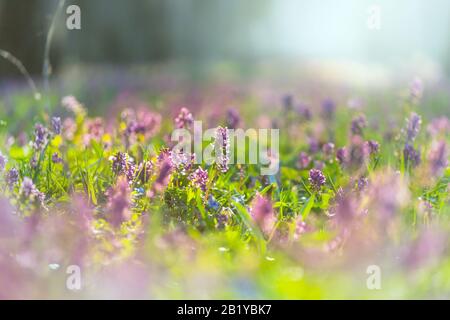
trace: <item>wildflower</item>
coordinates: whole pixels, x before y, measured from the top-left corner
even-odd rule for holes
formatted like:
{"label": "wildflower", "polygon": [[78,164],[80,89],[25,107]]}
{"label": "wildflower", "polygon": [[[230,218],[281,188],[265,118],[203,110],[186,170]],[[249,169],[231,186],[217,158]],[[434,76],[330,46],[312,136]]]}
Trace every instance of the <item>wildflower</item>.
{"label": "wildflower", "polygon": [[131,214],[130,210],[131,206],[131,191],[127,180],[124,176],[120,176],[117,181],[116,186],[108,191],[107,195],[109,199],[107,207],[108,207],[108,213],[107,220],[116,228],[120,227],[122,223],[130,218]]}
{"label": "wildflower", "polygon": [[431,121],[427,128],[427,132],[432,136],[436,136],[440,134],[444,135],[449,133],[450,131],[450,122],[448,118],[444,116],[438,118],[436,118]]}
{"label": "wildflower", "polygon": [[404,148],[403,152],[404,160],[406,164],[410,164],[413,168],[414,167],[420,164],[421,160],[421,157],[419,152],[411,145],[407,143]]}
{"label": "wildflower", "polygon": [[374,155],[378,153],[379,151],[379,143],[376,141],[374,140],[370,140],[365,142],[370,155]]}
{"label": "wildflower", "polygon": [[133,160],[127,153],[119,152],[114,156],[110,157],[110,160],[112,164],[112,168],[113,172],[117,175],[125,175],[130,183],[132,181],[134,180],[135,170],[135,166],[133,162]]}
{"label": "wildflower", "polygon": [[422,121],[421,117],[417,114],[413,112],[412,114],[411,112],[410,118],[407,120],[406,135],[407,142],[413,142],[416,138],[420,130],[421,125]]}
{"label": "wildflower", "polygon": [[12,168],[7,172],[6,177],[6,181],[9,187],[11,188],[15,185],[16,185],[19,179],[19,173],[17,169],[16,168]]}
{"label": "wildflower", "polygon": [[305,105],[301,104],[296,109],[297,113],[307,121],[311,120],[312,118],[312,113],[310,109],[310,108]]}
{"label": "wildflower", "polygon": [[333,209],[333,216],[339,224],[343,226],[347,226],[354,218],[358,216],[357,204],[354,198],[348,195],[344,195],[339,198],[337,204]]}
{"label": "wildflower", "polygon": [[431,171],[434,176],[437,177],[441,175],[448,165],[448,161],[449,151],[445,142],[446,141],[440,141],[438,142],[434,142],[430,151],[428,158]]}
{"label": "wildflower", "polygon": [[327,99],[322,102],[322,111],[325,119],[330,120],[334,118],[334,115],[336,110],[336,106],[334,101],[330,99]]}
{"label": "wildflower", "polygon": [[62,99],[61,104],[68,110],[72,112],[76,115],[81,115],[85,113],[85,111],[83,105],[73,96],[67,96]]}
{"label": "wildflower", "polygon": [[126,123],[125,136],[130,139],[131,144],[139,136],[145,137],[143,139],[148,139],[152,137],[159,131],[161,123],[161,115],[151,112],[144,108],[142,108],[137,111],[130,109],[126,109],[122,112],[121,119]]}
{"label": "wildflower", "polygon": [[190,128],[194,121],[193,115],[192,114],[188,109],[183,107],[180,111],[178,115],[175,119],[175,127],[178,128],[186,128],[186,129]]}
{"label": "wildflower", "polygon": [[86,120],[86,124],[87,132],[83,137],[84,143],[85,145],[89,145],[90,141],[93,140],[99,142],[104,134],[105,131],[103,121],[101,118],[97,118],[93,119],[90,119]]}
{"label": "wildflower", "polygon": [[164,187],[168,184],[173,168],[173,166],[169,158],[164,159],[160,164],[159,174],[155,182],[155,187],[159,190],[161,191],[163,187]]}
{"label": "wildflower", "polygon": [[410,88],[410,94],[411,98],[415,100],[419,100],[422,98],[424,89],[423,81],[418,77],[415,77],[411,83]]}
{"label": "wildflower", "polygon": [[308,179],[312,187],[315,191],[320,191],[320,190],[325,183],[326,181],[326,179],[324,175],[321,170],[315,169],[311,169],[309,172],[309,179]]}
{"label": "wildflower", "polygon": [[208,180],[208,172],[199,167],[199,168],[195,170],[193,174],[191,174],[190,178],[194,185],[201,189],[203,191],[207,190],[206,189],[207,184]]}
{"label": "wildflower", "polygon": [[348,152],[346,147],[341,147],[343,148],[339,148],[336,153],[336,157],[340,164],[343,164],[347,163],[348,156]]}
{"label": "wildflower", "polygon": [[176,166],[177,171],[183,175],[186,175],[190,171],[193,166],[195,162],[195,154],[190,153],[186,152],[177,152],[171,151],[169,157],[171,163],[175,168]]}
{"label": "wildflower", "polygon": [[361,167],[365,162],[369,154],[369,152],[367,144],[365,144],[363,140],[360,136],[357,135],[352,137],[352,139],[349,151],[349,158],[350,166],[351,166],[356,169]]}
{"label": "wildflower", "polygon": [[228,128],[218,127],[216,131],[215,143],[216,157],[216,164],[219,170],[224,173],[228,171],[229,156],[230,150],[229,151],[230,145],[230,141],[229,139]]}
{"label": "wildflower", "polygon": [[273,226],[275,221],[275,215],[273,209],[272,204],[269,198],[263,196],[258,194],[253,201],[251,209],[251,215],[253,219],[256,223],[265,233],[269,233]]}
{"label": "wildflower", "polygon": [[48,141],[48,129],[43,126],[43,125],[39,123],[35,125],[35,133],[33,145],[34,149],[38,151],[42,150],[44,148]]}
{"label": "wildflower", "polygon": [[25,176],[22,182],[21,191],[20,191],[22,195],[32,201],[36,200],[37,199],[42,205],[45,199],[45,195],[38,190],[31,179]]}
{"label": "wildflower", "polygon": [[309,229],[307,225],[302,219],[298,219],[293,237],[294,240],[298,240],[302,234],[306,233]]}
{"label": "wildflower", "polygon": [[369,201],[369,211],[374,213],[381,223],[384,224],[388,222],[404,206],[409,203],[410,194],[409,191],[408,186],[401,175],[387,170],[386,172],[380,173],[374,176],[365,193]]}
{"label": "wildflower", "polygon": [[227,127],[232,129],[236,129],[238,127],[241,120],[238,112],[236,109],[232,108],[227,111]]}
{"label": "wildflower", "polygon": [[319,170],[323,170],[324,166],[325,168],[325,163],[322,161],[318,160],[314,160],[314,168]]}
{"label": "wildflower", "polygon": [[74,119],[69,117],[65,119],[62,125],[63,129],[62,130],[64,138],[68,140],[73,140],[77,129],[76,121],[75,123]]}
{"label": "wildflower", "polygon": [[352,119],[351,126],[351,130],[352,134],[357,135],[362,135],[363,133],[363,129],[367,127],[367,121],[365,116],[364,115],[360,115]]}
{"label": "wildflower", "polygon": [[305,169],[309,166],[311,162],[311,158],[308,154],[304,152],[300,152],[300,153],[297,160],[297,167],[300,169]]}
{"label": "wildflower", "polygon": [[6,156],[4,156],[1,152],[0,150],[0,173],[5,169],[6,165],[8,160],[7,160]]}
{"label": "wildflower", "polygon": [[322,147],[322,151],[324,154],[324,155],[328,157],[332,155],[334,152],[335,145],[331,142],[327,142],[329,143],[325,143]]}
{"label": "wildflower", "polygon": [[220,207],[220,205],[215,199],[212,195],[209,195],[208,201],[207,203],[208,207],[215,211],[217,211]]}
{"label": "wildflower", "polygon": [[317,153],[320,149],[319,141],[316,139],[312,137],[310,137],[308,142],[309,144],[309,150],[311,154]]}
{"label": "wildflower", "polygon": [[369,182],[368,178],[363,176],[359,178],[357,182],[357,187],[359,191],[363,191],[368,186]]}
{"label": "wildflower", "polygon": [[52,117],[51,122],[53,133],[57,135],[61,134],[62,125],[61,118],[59,117]]}
{"label": "wildflower", "polygon": [[52,154],[52,162],[56,164],[61,163],[62,163],[63,160],[62,159],[57,152],[56,152]]}

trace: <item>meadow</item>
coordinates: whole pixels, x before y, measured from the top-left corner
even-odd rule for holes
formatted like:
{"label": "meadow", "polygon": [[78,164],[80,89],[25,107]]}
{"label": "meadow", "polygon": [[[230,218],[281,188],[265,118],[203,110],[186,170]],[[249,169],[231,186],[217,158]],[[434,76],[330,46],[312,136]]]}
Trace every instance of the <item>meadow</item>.
{"label": "meadow", "polygon": [[[133,77],[124,73],[102,79],[88,77],[81,83],[52,84],[52,94],[35,101],[32,93],[13,84],[2,90],[0,104],[0,299],[59,298],[219,299],[329,299],[450,298],[450,250],[448,237],[450,226],[449,109],[449,82],[434,84],[414,78],[373,90],[362,90],[321,83],[318,79],[288,78],[275,84],[269,76],[219,79],[213,75],[206,81],[193,82],[168,71]],[[229,129],[279,129],[279,150],[268,155],[279,160],[279,170],[271,175],[261,175],[262,164],[231,163],[226,151],[230,144]],[[170,138],[175,129],[193,130],[193,121],[202,121],[205,128],[215,128],[216,139],[202,142],[205,147],[218,141],[225,154],[212,163],[194,161],[191,150],[185,150],[181,161]],[[103,85],[115,85],[115,90],[102,90]]]}

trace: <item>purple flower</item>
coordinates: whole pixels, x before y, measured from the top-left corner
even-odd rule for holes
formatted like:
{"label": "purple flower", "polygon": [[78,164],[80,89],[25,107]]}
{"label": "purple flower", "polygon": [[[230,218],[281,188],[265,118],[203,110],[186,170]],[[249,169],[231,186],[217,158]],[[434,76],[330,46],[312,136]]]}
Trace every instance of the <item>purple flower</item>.
{"label": "purple flower", "polygon": [[413,142],[416,138],[420,130],[421,125],[422,121],[421,117],[417,114],[413,112],[414,113],[411,113],[410,117],[407,121],[406,134],[407,142]]}
{"label": "purple flower", "polygon": [[49,134],[47,128],[43,126],[43,125],[39,123],[35,125],[35,130],[33,146],[35,150],[39,151],[43,149],[47,143],[48,141],[48,136]]}
{"label": "purple flower", "polygon": [[24,177],[21,188],[21,193],[24,197],[29,199],[29,200],[33,201],[37,199],[42,205],[45,199],[45,195],[38,190],[31,179],[27,177]]}
{"label": "purple flower", "polygon": [[201,189],[203,191],[207,190],[206,189],[207,184],[208,180],[208,172],[199,167],[199,168],[195,170],[193,174],[191,174],[190,178],[194,185]]}
{"label": "purple flower", "polygon": [[12,168],[7,172],[6,177],[6,181],[9,187],[12,188],[18,182],[19,178],[19,173],[17,169],[16,168]]}
{"label": "purple flower", "polygon": [[296,109],[296,110],[300,116],[304,118],[307,122],[308,121],[312,119],[312,113],[310,109],[306,105],[300,104]]}
{"label": "purple flower", "polygon": [[424,87],[423,82],[419,77],[415,77],[411,83],[410,88],[410,94],[412,99],[417,99],[415,100],[421,99],[421,98],[423,95]]}
{"label": "purple flower", "polygon": [[108,208],[108,214],[107,219],[113,227],[118,228],[122,223],[130,218],[131,214],[130,210],[131,206],[131,192],[128,181],[122,176],[118,178],[118,179],[115,187],[109,190],[107,194],[109,199],[107,206]]}
{"label": "purple flower", "polygon": [[216,159],[216,164],[219,170],[224,173],[228,171],[229,156],[230,150],[229,151],[230,145],[230,140],[227,128],[218,127],[216,131],[215,141]]}
{"label": "purple flower", "polygon": [[334,143],[330,142],[326,143],[322,146],[322,152],[323,152],[325,156],[329,157],[330,156],[334,153],[335,146]]}
{"label": "purple flower", "polygon": [[56,152],[52,154],[52,162],[56,164],[61,163],[62,163],[63,160],[62,159],[57,152]]}
{"label": "purple flower", "polygon": [[373,140],[368,140],[370,141],[366,141],[366,145],[369,151],[370,155],[374,155],[378,153],[379,151],[379,144],[378,142]]}
{"label": "purple flower", "polygon": [[191,127],[194,121],[193,115],[192,114],[188,109],[183,107],[180,111],[178,115],[175,119],[175,127],[178,128],[187,128],[187,129]]}
{"label": "purple flower", "polygon": [[192,168],[195,162],[195,154],[190,153],[181,151],[181,152],[170,151],[169,159],[171,163],[176,169],[180,174],[185,175],[189,173],[189,172]]}
{"label": "purple flower", "polygon": [[365,116],[364,115],[360,115],[352,119],[351,126],[351,132],[355,135],[362,135],[363,133],[363,129],[367,127],[367,121]]}
{"label": "purple flower", "polygon": [[309,144],[309,150],[312,154],[316,153],[320,150],[320,146],[319,141],[315,138],[311,137],[308,142]]}
{"label": "purple flower", "polygon": [[62,99],[61,104],[68,110],[72,112],[77,115],[79,114],[83,114],[85,111],[81,103],[73,96],[67,96]]}
{"label": "purple flower", "polygon": [[322,111],[325,119],[329,120],[333,119],[335,113],[336,107],[335,103],[334,101],[330,99],[327,99],[322,102]]}
{"label": "purple flower", "polygon": [[344,147],[337,149],[336,156],[336,157],[340,164],[346,164],[348,160],[348,152],[346,147]]}
{"label": "purple flower", "polygon": [[52,128],[54,133],[57,135],[61,134],[62,125],[61,118],[59,117],[52,117],[51,122]]}
{"label": "purple flower", "polygon": [[433,142],[428,158],[431,171],[434,176],[437,177],[441,175],[448,165],[448,160],[449,152],[445,141],[441,141],[437,142]]}
{"label": "purple flower", "polygon": [[110,161],[112,162],[112,168],[113,172],[117,175],[125,175],[127,178],[129,182],[133,181],[135,176],[135,166],[132,159],[131,159],[127,153],[119,152],[114,156],[110,157]]}
{"label": "purple flower", "polygon": [[0,150],[0,174],[4,170],[6,166],[7,160],[6,156],[4,156],[1,152]]}
{"label": "purple flower", "polygon": [[311,169],[309,172],[309,179],[308,179],[312,187],[315,191],[320,191],[320,190],[325,183],[326,181],[326,179],[324,175],[321,170],[315,169]]}
{"label": "purple flower", "polygon": [[404,159],[404,160],[406,164],[410,164],[413,167],[415,167],[420,164],[421,160],[421,157],[419,152],[411,145],[407,143],[407,145],[406,143],[403,151]]}
{"label": "purple flower", "polygon": [[251,209],[251,215],[257,225],[261,228],[264,233],[269,233],[273,226],[275,221],[275,217],[272,204],[269,198],[262,196],[258,194],[253,201]]}
{"label": "purple flower", "polygon": [[308,154],[304,152],[300,152],[299,157],[298,155],[297,166],[300,169],[304,169],[308,168],[311,162],[311,158]]}
{"label": "purple flower", "polygon": [[239,114],[237,110],[232,108],[227,111],[227,127],[232,129],[236,129],[238,126],[241,120]]}
{"label": "purple flower", "polygon": [[359,191],[361,191],[365,190],[369,183],[369,181],[367,177],[362,176],[362,177],[359,178],[357,182],[357,187]]}
{"label": "purple flower", "polygon": [[164,187],[168,184],[173,168],[173,164],[171,162],[169,158],[166,158],[160,162],[160,165],[159,174],[155,182],[155,187],[158,191],[162,191]]}

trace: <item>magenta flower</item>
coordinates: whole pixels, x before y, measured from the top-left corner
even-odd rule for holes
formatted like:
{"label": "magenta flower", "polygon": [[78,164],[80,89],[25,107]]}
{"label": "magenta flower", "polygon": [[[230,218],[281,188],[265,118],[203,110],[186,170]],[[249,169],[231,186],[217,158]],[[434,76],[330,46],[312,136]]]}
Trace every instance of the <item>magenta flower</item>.
{"label": "magenta flower", "polygon": [[108,208],[107,215],[107,219],[113,227],[118,228],[124,221],[128,220],[131,216],[131,192],[128,181],[124,176],[120,176],[117,181],[116,185],[106,193],[109,199],[107,206]]}
{"label": "magenta flower", "polygon": [[191,175],[190,178],[194,185],[201,189],[203,191],[207,190],[206,189],[207,184],[208,180],[208,172],[200,167],[194,171]]}
{"label": "magenta flower", "polygon": [[275,216],[272,204],[269,198],[262,196],[258,194],[253,201],[251,209],[251,215],[255,222],[260,227],[263,232],[268,233],[270,232],[274,225],[275,220]]}
{"label": "magenta flower", "polygon": [[441,176],[444,171],[448,165],[449,150],[445,141],[440,141],[438,142],[434,142],[431,149],[428,157],[429,161],[430,168],[432,173],[435,177]]}
{"label": "magenta flower", "polygon": [[178,115],[175,119],[175,127],[178,128],[184,128],[189,129],[192,125],[194,121],[193,115],[192,114],[188,109],[183,107],[180,111]]}

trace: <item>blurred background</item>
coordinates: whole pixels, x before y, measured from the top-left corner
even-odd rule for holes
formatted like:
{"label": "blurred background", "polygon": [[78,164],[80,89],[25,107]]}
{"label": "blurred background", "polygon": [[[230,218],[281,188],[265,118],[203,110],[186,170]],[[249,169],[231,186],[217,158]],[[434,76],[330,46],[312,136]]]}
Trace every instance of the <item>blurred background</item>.
{"label": "blurred background", "polygon": [[[367,64],[395,68],[419,64],[430,73],[438,70],[448,75],[450,71],[450,2],[446,0],[399,0],[395,1],[347,0],[343,1],[281,0],[138,0],[132,1],[114,0],[68,0],[66,6],[76,4],[80,6],[82,30],[68,31],[65,26],[66,12],[57,21],[51,55],[55,73],[69,65],[86,64],[119,65],[158,63],[170,61],[181,61],[187,63],[207,63],[219,61],[232,61],[238,63],[248,63],[258,61],[271,61],[328,60]],[[42,67],[45,37],[59,0],[0,0],[0,47],[18,57],[32,74],[40,74]],[[369,7],[378,6],[380,10],[380,29],[375,30],[368,28]],[[0,77],[17,76],[17,70],[2,60],[0,66]]]}

